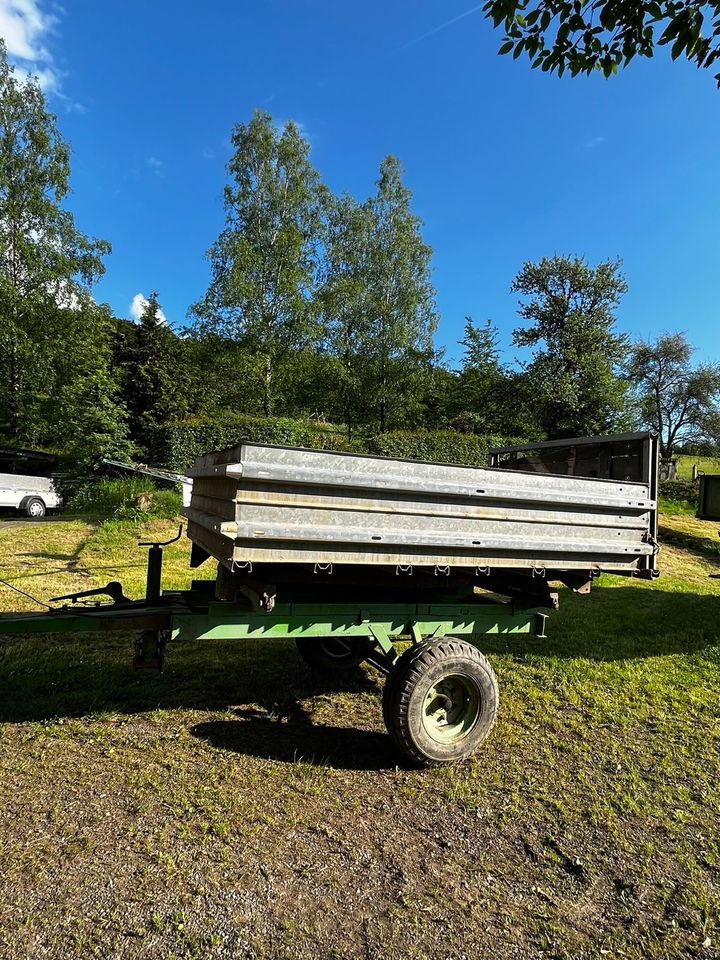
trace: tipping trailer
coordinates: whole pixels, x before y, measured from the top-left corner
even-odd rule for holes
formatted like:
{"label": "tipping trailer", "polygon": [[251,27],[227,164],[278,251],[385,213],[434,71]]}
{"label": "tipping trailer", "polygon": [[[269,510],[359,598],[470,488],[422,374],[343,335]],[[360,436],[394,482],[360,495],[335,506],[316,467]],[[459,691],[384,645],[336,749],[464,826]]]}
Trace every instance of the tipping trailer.
{"label": "tipping trailer", "polygon": [[[194,581],[190,591],[162,591],[162,543],[149,544],[146,597],[130,601],[119,582],[52,601],[63,605],[41,614],[0,616],[0,634],[133,630],[137,633],[134,666],[162,666],[167,640],[293,638],[307,663],[322,670],[347,669],[366,661],[387,675],[383,698],[384,723],[399,750],[413,762],[434,766],[465,759],[486,739],[494,723],[500,695],[493,669],[472,640],[486,634],[545,636],[546,610],[557,606],[556,582],[584,594],[602,572],[647,578],[657,577],[657,441],[652,434],[630,434],[617,437],[563,441],[564,458],[558,445],[533,445],[522,462],[529,469],[465,467],[246,443],[199,459],[191,470],[193,493],[187,516],[193,568],[212,558],[218,562],[216,580]],[[396,640],[411,640],[410,648],[398,657]],[[594,458],[588,448],[593,443],[602,452]]]}

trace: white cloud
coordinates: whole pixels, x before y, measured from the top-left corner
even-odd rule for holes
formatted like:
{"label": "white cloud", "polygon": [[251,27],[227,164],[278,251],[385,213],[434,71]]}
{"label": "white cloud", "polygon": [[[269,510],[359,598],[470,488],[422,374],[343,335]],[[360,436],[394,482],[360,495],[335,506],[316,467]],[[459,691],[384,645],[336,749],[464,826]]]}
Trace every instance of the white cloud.
{"label": "white cloud", "polygon": [[[137,293],[133,298],[128,308],[130,317],[134,322],[138,323],[149,300],[141,293]],[[161,322],[167,325],[167,320],[166,316],[162,310],[158,308],[158,316]]]}
{"label": "white cloud", "polygon": [[41,86],[47,92],[56,92],[59,85],[59,75],[46,44],[47,39],[54,29],[57,22],[57,17],[42,10],[40,0],[0,0],[0,35],[5,40],[9,57],[15,63],[17,76],[23,80],[30,74],[37,76]]}
{"label": "white cloud", "polygon": [[145,162],[148,168],[154,172],[159,175],[162,173],[163,165],[163,161],[159,159],[154,156],[150,156],[146,158]]}

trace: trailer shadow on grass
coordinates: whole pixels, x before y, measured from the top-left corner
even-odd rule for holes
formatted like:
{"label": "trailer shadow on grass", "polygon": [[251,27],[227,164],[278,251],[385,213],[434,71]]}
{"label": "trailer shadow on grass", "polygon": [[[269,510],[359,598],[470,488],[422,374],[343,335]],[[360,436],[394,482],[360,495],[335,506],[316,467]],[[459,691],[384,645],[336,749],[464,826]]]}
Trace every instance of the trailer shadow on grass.
{"label": "trailer shadow on grass", "polygon": [[397,768],[400,759],[388,736],[383,733],[344,726],[340,727],[315,722],[297,705],[297,709],[282,719],[272,717],[258,710],[238,710],[236,719],[207,721],[193,726],[190,731],[192,735],[216,748],[248,756],[291,763],[304,762],[317,766],[351,770],[380,770]]}
{"label": "trailer shadow on grass", "polygon": [[303,662],[291,641],[209,641],[184,643],[168,647],[164,673],[132,670],[133,634],[113,633],[64,636],[1,637],[0,642],[0,722],[46,721],[58,718],[95,716],[99,714],[139,714],[155,710],[227,711],[231,708],[259,709],[265,717],[286,721],[297,717],[298,703],[309,698],[332,698],[337,695],[377,697],[383,687],[380,676],[359,669],[350,673],[318,675]]}
{"label": "trailer shadow on grass", "polygon": [[546,628],[547,638],[508,635],[495,635],[482,638],[480,645],[486,653],[509,653],[517,657],[534,656],[567,659],[580,658],[603,662],[693,653],[720,643],[720,596],[708,593],[679,592],[662,588],[661,583],[655,584],[595,587],[589,596],[577,596],[566,590],[561,591],[560,610],[549,615]]}
{"label": "trailer shadow on grass", "polygon": [[[46,722],[58,718],[82,718],[111,714],[142,714],[159,710],[202,711],[225,714],[199,724],[197,716],[189,717],[187,723],[199,737],[226,749],[281,759],[330,756],[332,763],[380,763],[391,762],[373,733],[324,724],[325,719],[353,717],[364,727],[378,726],[383,679],[371,670],[320,677],[304,664],[291,641],[211,641],[183,643],[168,649],[165,675],[131,671],[132,635],[107,633],[72,637],[3,637],[0,641],[0,722]],[[478,638],[478,646],[492,657],[510,657],[518,661],[585,659],[597,663],[699,653],[720,643],[720,595],[673,592],[653,586],[630,585],[597,589],[584,599],[563,591],[560,612],[549,615],[547,638],[497,635]]]}

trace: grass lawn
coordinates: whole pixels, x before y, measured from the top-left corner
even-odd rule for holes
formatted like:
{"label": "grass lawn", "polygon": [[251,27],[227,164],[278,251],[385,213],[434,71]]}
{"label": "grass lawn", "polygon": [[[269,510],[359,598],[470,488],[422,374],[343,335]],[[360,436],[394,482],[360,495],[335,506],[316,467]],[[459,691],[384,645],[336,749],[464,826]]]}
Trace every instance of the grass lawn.
{"label": "grass lawn", "polygon": [[[497,671],[502,697],[498,725],[475,760],[455,768],[420,772],[400,766],[381,725],[382,681],[372,669],[332,682],[315,677],[288,642],[202,642],[170,647],[165,675],[132,673],[130,635],[0,640],[0,958],[92,958],[412,958],[473,960],[717,958],[720,932],[720,581],[708,578],[720,559],[717,525],[669,515],[662,520],[662,578],[653,584],[605,577],[586,599],[562,590],[560,611],[549,618],[547,640],[487,638],[481,644]],[[120,578],[134,597],[143,594],[144,557],[135,540],[172,535],[173,523],[92,525],[77,519],[25,526],[0,523],[0,577],[43,598]],[[190,583],[186,540],[168,550],[165,586]],[[0,586],[0,610],[35,609],[32,602]]]}
{"label": "grass lawn", "polygon": [[692,475],[692,465],[697,464],[699,471],[709,474],[716,474],[720,473],[720,458],[716,457],[707,457],[697,456],[681,455],[677,457],[677,475],[678,479],[691,479]]}

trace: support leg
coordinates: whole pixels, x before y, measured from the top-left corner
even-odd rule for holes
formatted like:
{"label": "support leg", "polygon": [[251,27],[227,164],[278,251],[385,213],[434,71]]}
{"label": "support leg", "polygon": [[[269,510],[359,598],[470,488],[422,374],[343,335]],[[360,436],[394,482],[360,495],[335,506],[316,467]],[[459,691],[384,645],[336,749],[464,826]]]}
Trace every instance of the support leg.
{"label": "support leg", "polygon": [[170,630],[144,630],[136,637],[133,664],[135,670],[154,669],[163,672],[165,650],[170,634]]}
{"label": "support leg", "polygon": [[370,653],[365,659],[383,673],[388,674],[397,660],[398,656],[393,643],[383,626],[374,624],[370,624],[369,629],[374,642]]}

